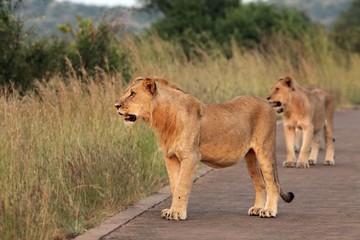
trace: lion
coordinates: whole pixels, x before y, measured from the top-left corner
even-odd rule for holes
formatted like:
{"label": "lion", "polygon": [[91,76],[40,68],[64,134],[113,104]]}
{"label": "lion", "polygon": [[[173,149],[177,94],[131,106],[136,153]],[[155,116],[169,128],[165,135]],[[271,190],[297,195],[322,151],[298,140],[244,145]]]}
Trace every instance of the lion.
{"label": "lion", "polygon": [[[330,94],[324,90],[318,87],[311,87],[305,88],[297,84],[295,80],[289,77],[284,77],[276,81],[271,88],[268,101],[279,114],[283,112],[285,137],[287,149],[287,159],[283,163],[283,167],[289,167],[308,168],[312,165],[316,165],[320,144],[319,133],[324,130],[326,149],[326,154],[324,164],[331,166],[335,165],[334,156],[333,120],[334,112],[333,100]],[[302,134],[302,145],[299,152],[298,160],[296,162],[295,149],[299,148],[299,142]]]}
{"label": "lion", "polygon": [[[271,217],[276,217],[279,194],[285,202],[291,202],[295,196],[292,192],[285,193],[281,190],[278,178],[275,156],[276,115],[272,108],[266,101],[256,97],[238,97],[227,103],[219,104],[204,104],[196,98],[184,92],[177,86],[163,79],[148,77],[139,77],[134,79],[121,98],[115,104],[117,111],[124,119],[126,123],[134,123],[141,120],[151,127],[157,134],[160,147],[163,151],[163,155],[169,178],[172,201],[170,208],[162,210],[161,216],[169,220],[186,220],[189,195],[198,163],[202,162],[214,168],[222,168],[234,165],[244,156],[248,171],[252,179],[256,194],[254,206],[249,209],[248,214],[266,218]],[[265,194],[267,194],[266,203],[264,200]]]}

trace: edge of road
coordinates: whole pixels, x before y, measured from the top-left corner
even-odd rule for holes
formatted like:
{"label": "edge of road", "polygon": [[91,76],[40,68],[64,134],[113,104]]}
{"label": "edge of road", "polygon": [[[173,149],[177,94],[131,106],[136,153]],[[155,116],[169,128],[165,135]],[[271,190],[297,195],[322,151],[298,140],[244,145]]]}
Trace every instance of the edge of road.
{"label": "edge of road", "polygon": [[[165,187],[153,194],[148,197],[144,198],[134,205],[127,208],[104,221],[99,225],[95,227],[88,230],[82,234],[74,238],[74,240],[98,240],[116,230],[142,214],[146,211],[154,207],[164,201],[171,197],[169,185]],[[212,168],[205,166],[199,169],[198,169],[193,182],[196,182],[197,180],[213,170]]]}

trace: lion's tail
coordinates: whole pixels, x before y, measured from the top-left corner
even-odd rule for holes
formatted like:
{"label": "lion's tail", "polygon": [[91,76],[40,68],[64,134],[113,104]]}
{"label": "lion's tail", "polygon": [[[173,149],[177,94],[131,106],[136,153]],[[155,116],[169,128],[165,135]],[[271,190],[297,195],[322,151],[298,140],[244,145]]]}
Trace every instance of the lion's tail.
{"label": "lion's tail", "polygon": [[274,175],[275,179],[275,180],[280,191],[280,195],[283,200],[288,203],[292,202],[292,200],[293,200],[295,196],[292,192],[284,193],[280,186],[280,185],[277,169],[276,161],[275,159],[275,164],[273,166],[275,177]]}
{"label": "lion's tail", "polygon": [[283,200],[288,203],[292,202],[292,200],[293,200],[295,196],[294,195],[292,192],[284,193],[280,188],[280,195]]}

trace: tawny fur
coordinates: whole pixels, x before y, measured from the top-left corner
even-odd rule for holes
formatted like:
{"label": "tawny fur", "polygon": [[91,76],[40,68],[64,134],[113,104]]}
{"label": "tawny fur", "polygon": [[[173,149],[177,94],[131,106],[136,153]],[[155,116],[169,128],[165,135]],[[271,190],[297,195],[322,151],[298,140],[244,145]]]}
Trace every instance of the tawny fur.
{"label": "tawny fur", "polygon": [[[304,88],[297,84],[296,81],[288,77],[280,79],[273,84],[268,99],[269,101],[278,112],[283,112],[284,120],[284,127],[287,149],[287,159],[283,163],[283,167],[292,167],[307,168],[311,165],[316,164],[318,154],[320,146],[319,131],[324,130],[326,149],[326,154],[324,164],[331,165],[335,165],[334,156],[333,121],[334,110],[332,96],[321,88],[315,87]],[[299,148],[299,136],[302,132],[302,144],[297,161],[296,162],[295,149]]]}
{"label": "tawny fur", "polygon": [[196,166],[200,161],[214,168],[222,168],[236,164],[242,157],[246,159],[248,171],[252,178],[256,193],[255,205],[249,209],[248,215],[259,215],[263,217],[275,217],[277,213],[277,205],[279,194],[285,201],[290,202],[294,197],[292,193],[284,194],[281,189],[278,180],[275,156],[275,144],[276,122],[275,114],[268,102],[256,97],[239,97],[227,103],[221,104],[205,104],[194,97],[181,91],[177,86],[163,79],[139,77],[135,79],[115,105],[119,114],[123,116],[126,122],[134,122],[139,118],[146,123],[157,133],[160,146],[162,150],[169,177],[172,196],[172,204],[170,208],[162,210],[162,217],[171,220],[185,220],[187,216],[187,206]]}

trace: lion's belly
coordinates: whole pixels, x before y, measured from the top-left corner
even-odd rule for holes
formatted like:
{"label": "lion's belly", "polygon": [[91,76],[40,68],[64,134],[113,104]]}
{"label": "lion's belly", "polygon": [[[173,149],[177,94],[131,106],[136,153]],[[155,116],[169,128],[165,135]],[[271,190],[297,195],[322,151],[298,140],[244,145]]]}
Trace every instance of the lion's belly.
{"label": "lion's belly", "polygon": [[225,159],[218,160],[210,159],[204,159],[200,161],[207,165],[213,168],[223,168],[231,166],[239,162],[240,159],[231,159],[233,160]]}
{"label": "lion's belly", "polygon": [[241,146],[241,144],[236,144],[236,146],[231,146],[224,144],[219,144],[215,145],[202,145],[200,148],[200,152],[202,157],[201,161],[211,167],[218,168],[222,168],[234,165],[234,164],[238,163],[241,158],[247,153],[249,149],[248,145]]}
{"label": "lion's belly", "polygon": [[228,103],[216,105],[206,105],[203,109],[203,115],[201,121],[200,152],[202,157],[202,162],[212,167],[220,168],[230,166],[240,161],[249,150],[254,142],[258,141],[254,136],[257,129],[269,126],[268,122],[276,120],[270,105],[263,101],[253,97],[239,97]]}

